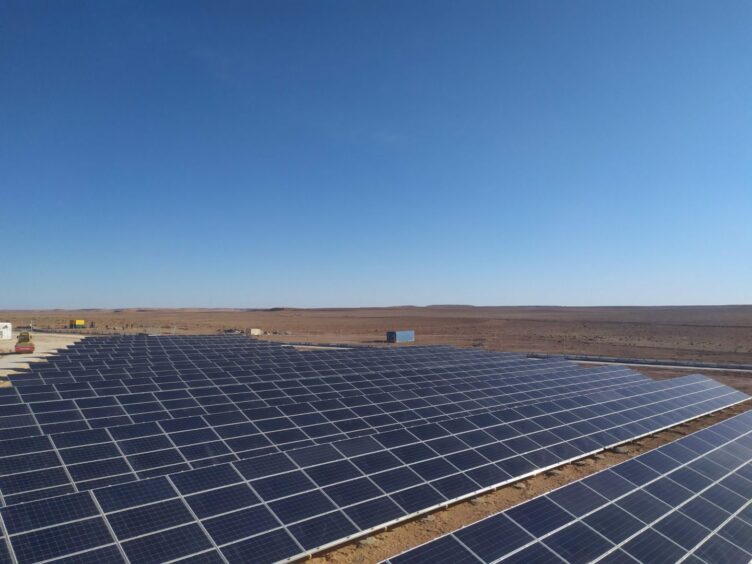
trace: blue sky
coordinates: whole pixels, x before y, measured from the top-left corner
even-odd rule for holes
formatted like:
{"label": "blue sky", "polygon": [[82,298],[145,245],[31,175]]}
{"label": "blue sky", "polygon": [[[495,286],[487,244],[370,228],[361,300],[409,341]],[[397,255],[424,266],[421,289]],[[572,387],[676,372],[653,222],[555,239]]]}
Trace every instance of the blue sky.
{"label": "blue sky", "polygon": [[6,0],[0,4],[0,219],[4,236],[0,308],[171,306],[346,306],[453,303],[484,305],[623,305],[751,303],[752,292],[752,3],[745,1],[448,2],[444,1],[318,2],[31,2]]}

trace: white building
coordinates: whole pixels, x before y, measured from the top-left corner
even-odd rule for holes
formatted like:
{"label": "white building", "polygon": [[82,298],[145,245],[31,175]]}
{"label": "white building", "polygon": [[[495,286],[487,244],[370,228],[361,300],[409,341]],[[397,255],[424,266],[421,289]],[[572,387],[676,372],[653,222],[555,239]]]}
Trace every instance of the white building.
{"label": "white building", "polygon": [[0,322],[0,340],[8,340],[12,339],[12,324],[8,322]]}

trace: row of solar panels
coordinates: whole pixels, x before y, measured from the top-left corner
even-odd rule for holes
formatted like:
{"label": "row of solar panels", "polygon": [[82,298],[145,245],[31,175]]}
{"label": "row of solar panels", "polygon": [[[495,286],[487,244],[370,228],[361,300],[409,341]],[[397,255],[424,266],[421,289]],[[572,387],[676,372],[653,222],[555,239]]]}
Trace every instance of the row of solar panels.
{"label": "row of solar panels", "polygon": [[331,363],[310,363],[304,366],[296,366],[297,363],[284,367],[269,368],[256,361],[244,361],[240,358],[233,361],[208,360],[199,362],[174,361],[157,363],[144,358],[139,362],[133,361],[128,365],[110,366],[97,361],[69,369],[43,370],[37,366],[27,372],[26,379],[41,378],[62,378],[68,376],[92,376],[128,378],[131,374],[143,372],[147,375],[159,374],[196,369],[213,373],[217,371],[263,376],[267,379],[282,379],[286,377],[303,378],[310,374],[323,375],[350,374],[395,371],[401,371],[406,374],[429,374],[469,366],[479,369],[484,368],[493,368],[501,363],[516,360],[544,363],[552,360],[562,363],[564,359],[530,359],[519,356],[480,357],[474,355],[469,357],[455,357],[433,362],[419,361],[404,357],[397,363],[384,361],[384,359],[370,359],[366,362]]}
{"label": "row of solar panels", "polygon": [[392,558],[389,564],[407,564],[428,562],[454,564],[488,562],[528,563],[533,562],[633,562],[749,563],[752,559],[752,410],[647,453],[504,511]]}
{"label": "row of solar panels", "polygon": [[300,369],[310,366],[314,368],[324,368],[331,363],[352,366],[361,363],[383,362],[401,366],[404,358],[413,364],[424,362],[434,364],[460,358],[480,360],[484,358],[521,357],[520,353],[490,353],[480,350],[462,350],[445,347],[410,347],[406,349],[355,348],[345,350],[333,349],[306,351],[304,355],[293,347],[233,337],[231,347],[221,348],[216,341],[208,341],[201,346],[182,346],[167,350],[129,349],[118,352],[114,350],[99,353],[82,351],[83,344],[78,343],[45,365],[36,367],[37,370],[49,371],[62,370],[68,368],[79,369],[92,362],[101,362],[110,367],[139,365],[147,361],[154,364],[173,363],[204,363],[219,362],[232,363],[246,361],[281,366],[287,365]]}
{"label": "row of solar panels", "polygon": [[[168,374],[193,370],[214,374],[225,372],[235,374],[258,376],[260,380],[279,380],[289,378],[303,378],[312,376],[322,376],[381,373],[386,372],[398,372],[404,375],[429,375],[470,366],[477,370],[494,368],[500,364],[512,360],[519,360],[523,357],[501,357],[492,359],[482,358],[462,358],[433,363],[419,362],[402,362],[398,364],[372,361],[348,364],[333,362],[325,366],[290,367],[273,369],[261,366],[256,362],[177,362],[160,364],[148,362],[125,366],[109,367],[96,363],[73,369],[42,371],[37,368],[28,372],[22,380],[60,379],[73,376],[78,377],[101,377],[98,379],[125,378],[140,374],[146,376]],[[536,361],[542,365],[557,362],[563,365],[563,359],[544,359]],[[537,362],[533,359],[523,359],[527,362]]]}
{"label": "row of solar panels", "polygon": [[295,374],[288,375],[285,379],[256,373],[250,370],[235,370],[220,368],[207,369],[195,368],[176,368],[158,371],[136,370],[102,376],[87,374],[79,374],[67,376],[44,376],[25,374],[14,376],[15,386],[26,386],[62,384],[110,382],[115,383],[122,380],[126,384],[146,378],[160,378],[166,381],[170,379],[190,380],[230,378],[236,378],[238,382],[256,384],[259,389],[275,387],[291,387],[299,382],[306,385],[327,384],[335,385],[351,382],[367,382],[385,378],[395,382],[410,382],[433,381],[439,378],[457,378],[492,375],[509,368],[521,367],[527,370],[540,370],[550,368],[570,368],[576,366],[566,361],[546,361],[509,360],[490,364],[465,364],[419,371],[415,370],[370,370],[366,372],[344,371],[337,373],[316,373],[303,376]]}
{"label": "row of solar panels", "polygon": [[[6,516],[19,512],[29,516],[30,525],[8,529],[15,556],[21,562],[44,560],[119,543],[119,547],[132,562],[164,561],[217,547],[229,561],[272,561],[291,558],[483,490],[553,466],[586,453],[608,446],[602,433],[585,436],[587,441],[570,440],[530,451],[525,450],[528,442],[542,437],[539,431],[497,442],[469,449],[458,434],[437,426],[444,436],[416,441],[416,436],[389,435],[396,445],[386,449],[380,440],[368,437],[175,474],[167,478],[136,481],[118,486],[82,493],[13,506],[0,511],[8,528]],[[713,404],[694,410],[684,410],[665,422],[669,425],[725,404]],[[88,511],[79,516],[69,508],[83,499]],[[514,422],[497,426],[511,432],[515,429]],[[161,493],[155,499],[151,492],[156,487]],[[111,527],[116,537],[102,532]],[[446,450],[449,454],[436,456],[437,450]],[[108,506],[108,496],[119,501]],[[522,419],[523,426],[536,422]],[[507,456],[495,464],[488,461]],[[99,552],[88,557],[102,558]],[[104,507],[113,507],[113,515]]]}
{"label": "row of solar panels", "polygon": [[[24,562],[54,559],[160,561],[188,558],[204,561],[270,561],[292,559],[476,493],[743,400],[748,396],[699,376],[657,383],[625,369],[582,369],[558,360],[548,364],[514,355],[454,353],[450,348],[381,350],[358,349],[343,376],[293,377],[294,384],[312,393],[276,395],[282,387],[253,390],[217,363],[209,363],[212,381],[234,381],[207,387],[206,352],[224,338],[206,339],[170,337],[141,339],[150,349],[181,357],[197,355],[187,368],[176,362],[172,380],[143,381],[128,374],[74,388],[47,380],[56,370],[35,370],[33,385],[25,375],[17,376],[19,387],[2,396],[0,415],[9,430],[34,429],[34,436],[0,442],[0,488],[6,507],[0,510],[10,542],[6,556]],[[235,337],[231,347],[245,352],[255,348],[290,359],[309,354],[278,346],[244,345]],[[126,349],[132,359],[142,353],[115,340],[86,339],[78,349]],[[181,388],[121,392],[135,381],[140,386],[183,384]],[[367,372],[381,388],[377,394],[360,375],[365,358],[374,365]],[[346,365],[349,356],[341,351],[315,351],[317,359],[335,358]],[[339,396],[300,401],[315,395],[310,388],[326,384],[333,389],[316,392]],[[430,376],[408,373],[416,367],[430,367]],[[90,367],[101,371],[107,361],[105,354]],[[23,514],[27,525],[8,525]],[[400,374],[380,367],[399,365]],[[294,361],[306,371],[311,363]],[[485,373],[476,366],[497,367]]]}
{"label": "row of solar panels", "polygon": [[[354,432],[449,415],[455,415],[500,407],[515,402],[539,399],[550,395],[581,392],[601,386],[609,387],[644,381],[643,377],[629,370],[608,367],[601,369],[573,369],[548,373],[549,381],[535,381],[536,374],[523,382],[517,377],[515,383],[494,386],[492,381],[475,382],[473,386],[459,385],[420,387],[371,386],[356,394],[338,392],[290,394],[256,392],[241,384],[228,384],[216,386],[186,387],[161,391],[128,390],[121,387],[80,390],[63,394],[70,399],[53,399],[58,393],[24,394],[10,390],[0,395],[4,415],[0,417],[0,427],[6,430],[6,436],[26,436],[40,434],[39,429],[52,433],[102,427],[241,410],[254,420],[273,419],[272,425],[278,430],[295,426],[288,418],[316,412],[324,415],[316,421],[309,420],[303,424],[335,422],[348,427],[342,430]],[[355,424],[358,420],[368,424]]]}
{"label": "row of solar panels", "polygon": [[[288,416],[283,411],[241,410],[123,425],[116,417],[92,418],[95,414],[88,410],[75,411],[91,429],[0,441],[0,492],[8,502],[25,501],[40,496],[63,493],[69,475],[83,489],[118,482],[129,478],[128,465],[141,477],[167,473],[276,452],[364,436],[368,434],[383,440],[398,430],[440,422],[457,432],[482,428],[482,424],[496,424],[500,419],[513,421],[542,413],[595,404],[606,398],[605,393],[613,388],[612,380],[593,377],[591,381],[557,387],[555,378],[546,393],[548,398],[559,401],[543,409],[535,406],[521,407],[536,402],[513,392],[501,396],[495,408],[482,407],[484,413],[493,412],[491,416],[479,414],[463,419],[446,415],[436,416],[433,411],[413,410],[413,421],[394,424],[390,417],[380,429],[377,424],[387,413],[369,415],[378,404],[369,403],[375,398],[360,397],[360,405],[344,409],[338,403],[325,405],[293,404]],[[675,388],[682,391],[726,395],[729,390],[722,387],[709,390],[692,379],[668,382],[656,386],[643,379],[633,379],[634,387],[625,388],[623,378],[616,378],[621,382],[611,398],[623,398],[626,394],[652,390],[655,398],[658,390]],[[72,447],[79,448],[61,451],[56,458],[31,459],[28,454]],[[360,421],[370,428],[349,431],[353,421]],[[602,393],[591,398],[581,395],[587,390]],[[66,473],[54,468],[63,463],[70,465]],[[59,402],[43,402],[30,407],[46,406]],[[42,411],[30,417],[38,418],[49,413]],[[578,401],[565,401],[574,395]],[[514,410],[499,408],[515,406]],[[559,423],[554,419],[549,424]]]}

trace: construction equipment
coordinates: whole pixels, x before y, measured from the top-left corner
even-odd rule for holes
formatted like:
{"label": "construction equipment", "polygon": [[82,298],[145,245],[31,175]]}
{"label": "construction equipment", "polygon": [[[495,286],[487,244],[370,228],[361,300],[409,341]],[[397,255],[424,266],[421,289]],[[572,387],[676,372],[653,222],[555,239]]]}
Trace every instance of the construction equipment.
{"label": "construction equipment", "polygon": [[18,337],[17,342],[15,346],[15,353],[33,353],[35,349],[35,345],[32,341],[32,335],[28,332],[21,332]]}
{"label": "construction equipment", "polygon": [[82,329],[86,328],[86,324],[85,320],[79,319],[72,319],[74,320],[69,320],[69,328],[72,329]]}

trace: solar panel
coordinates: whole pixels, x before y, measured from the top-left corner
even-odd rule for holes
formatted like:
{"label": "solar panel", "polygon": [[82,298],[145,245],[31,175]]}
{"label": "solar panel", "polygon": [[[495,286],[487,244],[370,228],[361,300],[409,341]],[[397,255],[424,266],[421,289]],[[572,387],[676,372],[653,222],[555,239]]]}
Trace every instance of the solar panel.
{"label": "solar panel", "polygon": [[[0,441],[0,514],[15,523],[8,533],[11,556],[21,561],[64,558],[163,561],[188,557],[210,561],[269,561],[298,557],[431,509],[744,400],[748,396],[699,375],[657,382],[622,367],[581,368],[560,359],[537,361],[519,355],[434,347],[309,351],[234,337],[120,337],[86,340],[13,379],[14,388],[0,392],[0,422],[14,439]],[[40,512],[49,515],[30,530],[28,523]],[[63,541],[71,533],[82,537],[74,543]]]}
{"label": "solar panel", "polygon": [[[322,410],[289,418],[256,410],[226,412],[197,417],[127,425],[119,425],[122,421],[111,421],[107,418],[84,419],[84,423],[95,428],[78,432],[54,433],[49,440],[32,437],[0,442],[0,461],[9,460],[8,470],[17,469],[10,459],[13,454],[34,454],[36,460],[28,461],[31,466],[20,470],[27,471],[35,467],[41,469],[56,465],[56,459],[44,455],[43,451],[58,448],[63,463],[82,465],[74,473],[83,480],[84,472],[90,472],[88,480],[109,474],[103,465],[89,462],[104,458],[108,452],[112,458],[122,455],[128,457],[135,471],[140,472],[162,467],[170,471],[237,459],[236,453],[242,457],[337,440],[361,435],[364,431],[342,432],[343,419],[326,425],[335,428],[332,434],[321,433],[322,424],[305,418],[329,416],[333,410]],[[576,394],[585,389],[603,389],[633,381],[646,381],[642,377],[634,379],[630,373],[623,377],[601,379],[602,374],[591,372],[583,376],[593,378],[592,382],[575,385],[570,377],[566,386],[553,386],[548,390],[552,397]],[[368,425],[368,432],[388,430],[422,422],[446,420],[449,415],[429,416],[418,411],[412,421],[396,424],[392,418],[384,425]],[[518,405],[523,402],[519,393],[501,394],[485,405]],[[295,404],[295,411],[315,411],[315,406],[308,404]],[[279,421],[291,427],[286,431],[270,425]],[[62,407],[55,401],[31,404],[31,408],[52,403],[57,407]],[[56,480],[61,474],[48,470],[39,476],[55,475]],[[359,407],[377,408],[379,403],[369,403]],[[108,431],[102,427],[109,423],[117,425]],[[553,385],[558,382],[555,373],[550,380]],[[190,463],[190,466],[178,468],[174,465]],[[40,413],[51,413],[46,407]]]}
{"label": "solar panel", "polygon": [[[348,393],[340,393],[335,397],[322,398],[311,392],[279,400],[263,400],[253,386],[240,383],[219,385],[203,383],[195,388],[189,381],[180,389],[155,389],[148,392],[134,393],[120,387],[95,389],[90,383],[78,385],[78,390],[56,390],[62,386],[46,386],[45,393],[27,393],[29,387],[11,388],[0,396],[8,411],[4,419],[3,428],[17,428],[35,424],[31,417],[45,418],[55,413],[60,420],[87,419],[104,419],[117,416],[128,418],[128,422],[139,420],[153,420],[155,416],[145,414],[162,412],[161,418],[230,410],[233,405],[247,409],[255,409],[259,418],[302,415],[309,412],[344,410],[377,403],[393,414],[424,407],[449,406],[446,396],[451,395],[457,400],[478,399],[491,402],[494,397],[515,395],[520,400],[529,399],[555,386],[565,387],[577,383],[590,383],[598,374],[603,379],[637,381],[645,378],[629,370],[611,367],[592,369],[571,368],[551,370],[542,375],[524,376],[518,371],[513,375],[501,370],[481,382],[447,382],[446,387],[438,377],[428,385],[398,385],[388,381],[389,390],[372,381],[366,390],[353,389]],[[328,414],[336,421],[347,419],[348,411]],[[74,417],[64,415],[75,410],[82,411]],[[296,403],[313,404],[312,406],[292,406]],[[195,408],[200,411],[186,412],[186,408]],[[508,376],[510,381],[501,381],[503,376]],[[19,421],[9,417],[26,417]],[[35,392],[40,386],[32,386]]]}
{"label": "solar panel", "polygon": [[[198,482],[204,481],[212,487],[208,492],[183,495],[181,500],[184,516],[190,510],[201,523],[217,516],[232,514],[233,511],[264,507],[269,509],[277,520],[287,527],[288,531],[297,531],[301,536],[308,535],[306,545],[310,547],[310,537],[317,528],[300,528],[319,514],[328,515],[338,514],[341,522],[342,514],[336,510],[327,488],[318,489],[307,476],[304,468],[259,478],[257,467],[253,460],[247,460],[244,465],[234,469],[241,473],[245,467],[251,468],[251,475],[255,478],[249,482],[217,489],[217,485],[227,480],[238,483],[241,478],[227,475],[229,468],[220,466],[197,471],[201,473]],[[383,495],[383,487],[376,486],[377,497],[367,501],[345,506],[344,516],[348,519],[350,534],[354,534],[364,527],[381,525],[385,516],[404,517],[410,509],[411,497],[416,492],[410,487],[399,490],[390,498]],[[118,497],[139,502],[138,496],[132,494],[130,490],[133,485],[141,486],[145,481],[93,491],[96,499],[103,491],[108,499],[113,497],[112,491],[121,488],[126,488],[128,493],[121,493]],[[176,475],[178,483],[189,484],[198,481],[189,474]],[[177,513],[176,508],[168,513],[168,507],[159,507],[154,509],[159,515]],[[272,462],[272,466],[264,465],[274,472],[286,467],[279,467],[279,462]],[[435,500],[435,494],[427,502],[418,497],[417,507]],[[197,486],[182,486],[183,492],[194,491]],[[221,468],[225,478],[218,477],[211,479]],[[287,455],[275,455],[286,459],[288,466],[293,462]],[[234,488],[233,495],[229,495],[224,491],[227,487]],[[173,487],[173,496],[179,497],[178,488]],[[245,488],[249,495],[244,496],[238,486]],[[218,526],[208,528],[218,534]],[[68,499],[64,497],[49,501]],[[387,469],[381,476],[389,474]],[[291,528],[299,523],[301,527]],[[391,453],[387,449],[381,452]],[[224,533],[224,540],[229,537]],[[15,535],[10,538],[15,542]],[[171,484],[174,478],[169,478]],[[254,497],[254,492],[260,497]],[[103,503],[103,508],[109,504]]]}
{"label": "solar panel", "polygon": [[454,562],[551,562],[608,561],[677,562],[752,562],[752,411],[748,411],[610,468],[499,513],[389,559],[390,564],[405,564],[446,557]]}
{"label": "solar panel", "polygon": [[[548,405],[545,414],[526,417],[513,408],[489,413],[482,417],[448,419],[436,427],[415,426],[415,434],[407,429],[373,433],[379,453],[353,458],[353,462],[362,473],[380,472],[396,465],[415,463],[415,472],[425,477],[439,471],[442,463],[454,469],[451,473],[476,469],[473,478],[480,483],[493,483],[500,470],[514,476],[552,465],[605,445],[620,442],[619,435],[629,438],[653,428],[639,421],[646,420],[655,426],[665,420],[674,424],[680,417],[719,402],[738,401],[746,396],[701,377],[687,377],[664,382],[645,381],[610,392],[579,396],[576,411],[564,400]],[[283,447],[300,447],[300,441],[279,439],[279,432],[253,434],[225,439],[225,428],[235,428],[235,422],[209,426],[216,421],[209,417],[188,422],[197,429],[172,431],[163,421],[0,441],[0,460],[24,454],[40,455],[54,451],[58,459],[39,459],[44,468],[0,476],[0,491],[8,504],[44,497],[47,491],[58,496],[63,485],[82,490],[140,478],[203,467],[206,461],[217,463],[259,456],[274,451],[288,450],[301,467],[308,466],[306,458],[330,456],[336,450],[323,444],[310,446],[309,437],[304,436],[306,447],[294,450]],[[628,409],[630,397],[639,398],[645,405]],[[686,402],[683,411],[667,409],[676,401]],[[265,447],[247,450],[249,437],[256,447],[262,438]],[[499,464],[499,469],[479,469],[490,462]],[[438,437],[426,440],[425,430]],[[233,458],[218,458],[228,453]],[[660,414],[649,417],[651,410]],[[671,420],[665,412],[675,414]]]}

